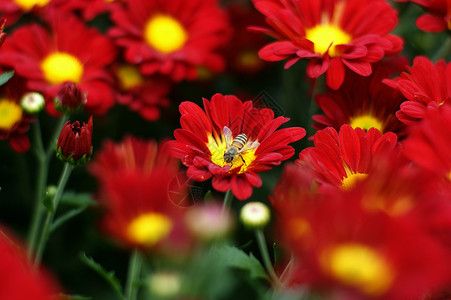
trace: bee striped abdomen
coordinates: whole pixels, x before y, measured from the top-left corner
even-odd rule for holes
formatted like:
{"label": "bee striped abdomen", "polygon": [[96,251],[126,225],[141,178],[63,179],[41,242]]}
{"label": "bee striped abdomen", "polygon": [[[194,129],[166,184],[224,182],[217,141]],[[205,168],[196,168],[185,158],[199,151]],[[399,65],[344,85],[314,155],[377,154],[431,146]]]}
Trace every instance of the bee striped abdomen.
{"label": "bee striped abdomen", "polygon": [[247,138],[245,134],[242,133],[235,137],[236,138],[232,141],[232,145],[238,148],[238,149],[242,149],[246,143],[247,142]]}

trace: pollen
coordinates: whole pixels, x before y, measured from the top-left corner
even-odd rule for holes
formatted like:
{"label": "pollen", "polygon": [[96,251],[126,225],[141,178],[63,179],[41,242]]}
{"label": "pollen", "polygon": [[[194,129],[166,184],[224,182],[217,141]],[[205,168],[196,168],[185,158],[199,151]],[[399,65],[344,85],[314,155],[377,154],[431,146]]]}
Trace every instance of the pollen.
{"label": "pollen", "polygon": [[322,267],[335,278],[343,283],[354,287],[366,294],[372,296],[378,296],[384,293],[390,286],[394,278],[394,274],[391,267],[384,257],[377,251],[369,246],[357,243],[346,243],[338,245],[323,253],[321,259]]}
{"label": "pollen", "polygon": [[117,69],[116,73],[120,83],[123,89],[128,90],[142,85],[144,80],[138,69],[134,66],[130,65],[122,65]]}
{"label": "pollen", "polygon": [[145,26],[144,31],[144,37],[146,41],[151,47],[164,54],[172,53],[182,48],[185,44],[188,38],[188,34],[183,26],[179,21],[172,17],[167,15],[158,15],[150,18],[150,19]]}
{"label": "pollen", "polygon": [[354,129],[358,127],[365,130],[369,130],[371,128],[375,128],[382,132],[383,130],[383,125],[381,121],[380,121],[376,118],[370,115],[362,115],[360,116],[351,118],[350,123],[351,127]]}
{"label": "pollen", "polygon": [[18,122],[22,119],[22,116],[23,112],[21,107],[13,101],[11,101],[7,99],[0,99],[0,130],[9,130]]}
{"label": "pollen", "polygon": [[339,27],[328,24],[323,25],[321,24],[312,28],[306,29],[305,38],[313,42],[314,44],[314,49],[315,53],[319,53],[324,54],[329,48],[329,55],[332,57],[338,56],[340,53],[335,49],[336,45],[345,44],[349,43],[352,39],[351,35],[339,28]]}
{"label": "pollen", "polygon": [[223,168],[226,164],[231,166],[231,171],[237,171],[237,175],[238,174],[244,173],[256,158],[255,153],[258,148],[251,149],[242,153],[236,156],[231,163],[226,163],[224,159],[224,154],[227,148],[224,136],[221,136],[221,138],[215,138],[209,134],[208,139],[207,147],[209,148],[211,155],[211,162]]}
{"label": "pollen", "polygon": [[15,3],[19,6],[25,11],[29,11],[30,10],[35,6],[40,6],[40,7],[44,6],[50,2],[50,0],[14,0]]}
{"label": "pollen", "polygon": [[71,81],[75,83],[79,83],[82,77],[83,73],[83,66],[79,60],[71,54],[63,52],[55,52],[50,54],[42,61],[41,66],[41,70],[43,71],[45,79],[52,84],[58,84],[62,83],[66,81]]}
{"label": "pollen", "polygon": [[356,172],[358,173],[352,173],[342,179],[342,184],[341,189],[344,190],[350,190],[354,187],[357,182],[362,180],[366,178],[369,175],[364,173],[360,173]]}
{"label": "pollen", "polygon": [[127,234],[130,239],[135,242],[147,246],[152,246],[154,245],[166,237],[170,232],[172,228],[172,223],[170,219],[166,216],[158,213],[146,213],[141,215],[140,215],[131,221],[127,229]]}

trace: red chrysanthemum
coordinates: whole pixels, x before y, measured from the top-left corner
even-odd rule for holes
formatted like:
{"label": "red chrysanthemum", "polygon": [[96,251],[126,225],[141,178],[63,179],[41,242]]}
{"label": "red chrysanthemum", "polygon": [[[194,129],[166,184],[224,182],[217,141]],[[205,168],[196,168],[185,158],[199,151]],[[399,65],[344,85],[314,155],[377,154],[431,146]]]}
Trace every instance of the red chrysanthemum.
{"label": "red chrysanthemum", "polygon": [[427,112],[423,121],[412,127],[408,137],[404,143],[404,147],[405,155],[417,164],[442,178],[447,178],[451,183],[451,158],[450,154],[451,144],[451,106],[448,104],[442,106],[437,110],[431,110]]}
{"label": "red chrysanthemum", "polygon": [[0,228],[0,268],[4,271],[0,273],[0,299],[29,300],[29,299],[40,300],[46,300],[59,299],[60,289],[54,281],[44,270],[36,270],[28,261],[24,249],[16,242],[14,237],[8,233],[2,228]]}
{"label": "red chrysanthemum", "polygon": [[[175,156],[181,159],[183,164],[188,167],[187,173],[190,178],[197,181],[205,181],[213,176],[212,184],[215,189],[222,192],[231,190],[236,197],[241,200],[249,198],[252,193],[252,187],[259,187],[262,183],[261,179],[257,173],[268,170],[272,167],[291,157],[294,153],[294,149],[287,144],[297,141],[306,135],[304,128],[293,127],[277,130],[278,127],[290,119],[281,116],[274,119],[274,112],[268,108],[260,109],[254,108],[251,101],[243,102],[234,96],[224,96],[220,94],[215,94],[210,101],[203,99],[204,110],[194,103],[190,102],[183,102],[180,106],[182,128],[175,130],[174,134],[176,141],[170,141],[169,145],[173,150]],[[240,155],[236,155],[232,161],[228,163],[224,157],[227,147],[226,136],[224,127],[230,128],[233,140],[240,134],[245,134],[247,138],[247,144],[241,149],[245,149],[251,145],[255,145]]]}
{"label": "red chrysanthemum", "polygon": [[103,114],[114,105],[114,97],[111,85],[113,80],[105,68],[115,59],[116,51],[112,42],[93,28],[88,28],[74,16],[56,13],[48,14],[49,18],[51,31],[47,31],[44,27],[36,24],[22,26],[13,32],[0,53],[0,63],[14,68],[16,72],[29,80],[28,85],[30,89],[40,91],[53,100],[62,83],[69,81],[76,83],[82,90],[88,94],[85,110],[93,114]]}
{"label": "red chrysanthemum", "polygon": [[156,121],[160,116],[160,109],[169,105],[168,93],[169,93],[171,86],[169,79],[157,75],[151,76],[146,76],[141,74],[136,66],[130,64],[124,63],[122,64],[116,64],[113,68],[113,72],[118,82],[118,86],[116,98],[118,103],[126,105],[132,110],[137,112],[145,119],[149,121]]}
{"label": "red chrysanthemum", "polygon": [[379,155],[383,155],[400,151],[399,143],[397,141],[397,137],[393,132],[388,132],[382,135],[377,129],[371,128],[366,132],[360,128],[353,129],[350,125],[346,124],[341,127],[339,132],[331,127],[318,131],[314,136],[314,147],[310,147],[303,150],[299,155],[300,158],[296,162],[300,164],[305,164],[311,167],[315,172],[315,177],[322,185],[339,187],[344,190],[352,189],[358,181],[365,179],[371,170],[373,157]]}
{"label": "red chrysanthemum", "polygon": [[447,0],[394,0],[400,2],[412,2],[417,4],[429,13],[421,16],[416,20],[416,24],[418,28],[424,31],[429,32],[440,32],[446,30],[451,30],[451,1]]}
{"label": "red chrysanthemum", "polygon": [[[89,167],[90,172],[97,178],[99,185],[98,199],[106,209],[102,224],[106,232],[124,244],[134,247],[150,248],[180,245],[186,241],[182,226],[182,211],[171,201],[177,201],[173,197],[183,196],[184,189],[170,185],[173,179],[178,175],[178,161],[170,157],[168,151],[160,147],[153,141],[144,141],[131,137],[127,137],[119,145],[110,141],[106,142],[102,150],[98,152]],[[171,188],[180,188],[178,189],[168,190]]]}
{"label": "red chrysanthemum", "polygon": [[189,2],[181,0],[155,1],[129,0],[124,7],[116,6],[113,10],[111,18],[117,25],[110,30],[110,35],[115,38],[118,45],[126,48],[125,57],[128,62],[139,65],[141,72],[148,75],[159,73],[166,75],[177,81],[185,79],[194,79],[198,77],[198,67],[205,67],[213,71],[221,71],[224,67],[224,62],[222,58],[217,52],[219,48],[227,43],[229,27],[225,13],[220,9],[216,0],[194,0]]}
{"label": "red chrysanthemum", "polygon": [[124,0],[60,0],[57,4],[58,9],[61,10],[75,12],[80,12],[82,16],[85,20],[91,20],[98,16],[99,14],[111,12],[113,5],[117,4],[121,4],[127,1]]}
{"label": "red chrysanthemum", "polygon": [[30,142],[28,137],[26,134],[30,126],[30,123],[34,121],[35,117],[25,112],[22,108],[20,104],[21,99],[28,90],[26,88],[26,81],[18,75],[14,75],[6,84],[1,87],[0,98],[0,140],[8,140],[13,149],[18,152],[26,152],[30,147]]}
{"label": "red chrysanthemum", "polygon": [[445,103],[451,103],[451,63],[447,63],[442,59],[433,64],[428,58],[420,56],[415,58],[412,66],[407,68],[408,73],[404,72],[398,77],[392,80],[383,80],[386,84],[401,91],[408,101],[405,101],[401,104],[400,109],[396,114],[400,121],[408,125],[422,119],[428,109],[434,109]]}
{"label": "red chrysanthemum", "polygon": [[337,92],[328,88],[326,94],[321,94],[316,96],[315,101],[325,115],[316,115],[312,117],[317,123],[313,124],[314,129],[323,129],[329,126],[333,127],[338,131],[343,124],[349,124],[354,128],[358,127],[367,130],[373,127],[384,133],[390,131],[396,133],[399,137],[404,135],[405,127],[396,117],[395,114],[404,98],[400,92],[389,87],[382,83],[383,79],[388,78],[395,73],[401,72],[407,64],[407,60],[402,58],[396,58],[374,64],[375,70],[369,77],[363,77],[348,70],[344,83]]}
{"label": "red chrysanthemum", "polygon": [[306,287],[314,293],[328,299],[419,299],[444,287],[449,278],[447,268],[449,261],[447,253],[438,241],[431,236],[414,216],[394,218],[381,211],[369,211],[363,208],[361,203],[368,195],[357,190],[347,191],[329,191],[329,193],[318,195],[306,207],[304,195],[296,193],[301,174],[295,175],[292,170],[282,178],[285,179],[284,188],[293,192],[282,191],[286,197],[280,200],[275,192],[273,202],[279,215],[279,232],[292,254],[292,260],[282,279],[285,285],[293,287]]}
{"label": "red chrysanthemum", "polygon": [[270,61],[277,61],[289,58],[284,67],[288,68],[302,58],[307,58],[311,60],[307,67],[307,75],[312,78],[316,78],[325,72],[327,85],[334,89],[340,88],[345,76],[345,66],[361,76],[367,76],[372,73],[371,64],[380,60],[385,56],[398,53],[402,48],[402,41],[399,37],[388,34],[396,25],[398,21],[396,12],[385,0],[350,0],[342,1],[334,0],[330,1],[326,0],[319,1],[315,0],[253,0],[255,7],[266,16],[267,22],[273,29],[254,28],[274,37],[278,40],[266,46],[260,50],[259,54],[262,59]]}

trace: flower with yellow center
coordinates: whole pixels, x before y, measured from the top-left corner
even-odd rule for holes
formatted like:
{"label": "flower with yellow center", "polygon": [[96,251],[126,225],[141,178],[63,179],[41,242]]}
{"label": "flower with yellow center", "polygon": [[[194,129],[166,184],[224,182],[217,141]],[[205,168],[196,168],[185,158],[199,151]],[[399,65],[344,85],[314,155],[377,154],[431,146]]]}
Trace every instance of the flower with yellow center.
{"label": "flower with yellow center", "polygon": [[363,173],[355,172],[352,170],[346,165],[344,167],[346,174],[347,175],[342,178],[342,182],[341,189],[346,191],[350,190],[355,186],[357,182],[365,179],[368,175],[369,174]]}
{"label": "flower with yellow center", "polygon": [[[225,141],[225,138],[222,134],[221,138],[210,135],[209,134],[208,139],[207,147],[209,148],[211,155],[211,161],[218,166],[223,167],[230,164],[231,170],[239,170],[236,174],[241,174],[245,172],[253,161],[255,160],[255,153],[258,147],[256,148],[245,151],[236,156],[231,163],[227,163],[224,159],[224,154],[227,149],[227,145]],[[249,139],[247,143],[250,143]]]}
{"label": "flower with yellow center", "polygon": [[316,26],[311,28],[307,28],[305,34],[305,38],[313,42],[314,44],[314,52],[324,54],[329,48],[329,55],[332,57],[338,56],[340,53],[336,49],[336,45],[345,44],[349,43],[352,39],[351,35],[341,29],[337,26],[329,24],[320,24]]}
{"label": "flower with yellow center", "polygon": [[145,26],[144,31],[144,39],[151,47],[164,54],[168,54],[176,51],[182,48],[185,44],[188,38],[188,34],[183,26],[179,21],[172,17],[168,15],[156,15],[151,17]]}
{"label": "flower with yellow center", "polygon": [[35,6],[39,6],[41,7],[46,5],[51,1],[49,0],[14,0],[15,3],[19,6],[25,11],[29,11],[30,10]]}
{"label": "flower with yellow center", "polygon": [[18,122],[22,119],[22,117],[23,111],[21,107],[13,101],[6,99],[0,99],[0,130],[9,130]]}
{"label": "flower with yellow center", "polygon": [[127,234],[130,239],[134,242],[146,246],[152,246],[156,244],[166,237],[167,237],[171,230],[173,225],[170,219],[166,216],[162,214],[156,213],[145,213],[137,217],[130,222],[127,229]]}
{"label": "flower with yellow center", "polygon": [[44,58],[44,59],[41,63],[41,69],[44,75],[44,77],[49,83],[54,84],[58,84],[62,83],[66,81],[70,81],[75,83],[79,83],[83,75],[84,68],[81,62],[74,56],[68,53],[64,52],[53,52]]}
{"label": "flower with yellow center", "polygon": [[325,251],[321,257],[321,264],[323,268],[335,278],[345,284],[355,287],[367,295],[376,296],[380,295],[387,291],[393,281],[395,276],[391,267],[383,255],[376,250],[366,245],[357,243],[346,243],[332,247],[329,251]]}
{"label": "flower with yellow center", "polygon": [[128,90],[142,85],[144,81],[142,76],[138,69],[134,66],[130,65],[123,65],[118,67],[116,74],[119,80],[120,84],[123,89]]}
{"label": "flower with yellow center", "polygon": [[353,117],[351,118],[350,123],[351,127],[355,129],[356,128],[358,127],[364,129],[364,130],[368,130],[373,127],[377,129],[381,132],[383,132],[383,125],[381,121],[380,121],[376,118],[370,115],[360,115],[362,116]]}

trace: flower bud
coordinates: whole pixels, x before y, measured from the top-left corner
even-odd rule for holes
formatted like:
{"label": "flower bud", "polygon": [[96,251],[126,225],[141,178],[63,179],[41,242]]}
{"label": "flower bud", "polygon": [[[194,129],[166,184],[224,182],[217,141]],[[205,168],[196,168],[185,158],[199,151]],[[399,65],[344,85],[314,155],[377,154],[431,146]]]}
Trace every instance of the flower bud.
{"label": "flower bud", "polygon": [[233,216],[231,215],[229,211],[223,211],[221,205],[212,203],[202,205],[194,206],[189,209],[186,214],[186,223],[189,230],[195,237],[203,241],[210,241],[223,238],[227,236],[233,228],[234,222]]}
{"label": "flower bud", "polygon": [[21,98],[20,103],[21,106],[24,111],[29,114],[35,114],[39,112],[44,108],[45,104],[45,100],[42,94],[35,92],[31,92],[27,93]]}
{"label": "flower bud", "polygon": [[56,109],[64,113],[68,113],[83,109],[87,101],[86,93],[83,92],[75,83],[71,82],[64,82],[61,87],[55,98],[55,105]]}
{"label": "flower bud", "polygon": [[180,274],[175,273],[166,271],[163,271],[152,274],[149,280],[149,288],[152,295],[157,297],[161,299],[161,298],[165,299],[172,298],[180,292],[182,283]]}
{"label": "flower bud", "polygon": [[240,213],[240,218],[242,222],[247,228],[252,229],[261,229],[269,223],[270,219],[270,211],[267,205],[260,202],[249,202],[243,206]]}
{"label": "flower bud", "polygon": [[57,141],[57,155],[60,159],[73,165],[81,165],[85,164],[90,160],[92,153],[92,133],[93,127],[91,115],[87,124],[83,123],[82,127],[78,121],[71,124],[69,120],[64,126]]}

